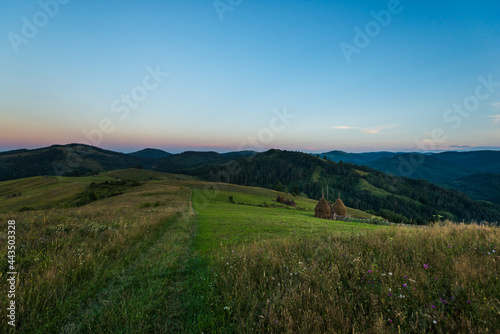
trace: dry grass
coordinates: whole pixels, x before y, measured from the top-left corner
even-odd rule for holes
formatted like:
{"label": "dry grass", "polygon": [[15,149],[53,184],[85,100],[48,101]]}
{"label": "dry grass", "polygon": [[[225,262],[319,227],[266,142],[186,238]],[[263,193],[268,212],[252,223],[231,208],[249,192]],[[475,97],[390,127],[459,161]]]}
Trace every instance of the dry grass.
{"label": "dry grass", "polygon": [[473,225],[447,224],[426,229],[396,227],[347,236],[338,235],[319,238],[288,238],[270,242],[264,241],[232,249],[222,249],[215,259],[211,273],[214,311],[227,326],[237,332],[338,333],[356,332],[373,333],[395,332],[418,333],[430,332],[443,333],[498,333],[500,314],[499,302],[500,286],[498,277],[500,266],[498,254],[500,243],[500,233],[498,229]]}
{"label": "dry grass", "polygon": [[[70,318],[72,313],[86,303],[120,271],[135,259],[157,237],[167,221],[190,207],[190,189],[158,183],[145,187],[139,187],[126,194],[100,201],[78,208],[36,211],[0,215],[1,229],[7,231],[7,220],[16,219],[16,268],[19,272],[16,298],[18,329],[48,331],[66,318]],[[7,273],[7,248],[0,249],[0,275]],[[169,204],[148,209],[144,209],[140,207],[145,200]],[[6,244],[6,233],[0,233],[0,244]],[[0,303],[5,306],[7,295],[3,293],[0,297]],[[6,282],[4,278],[1,283],[2,291],[6,291]],[[5,308],[1,308],[0,317],[6,318]],[[2,320],[2,328],[6,328],[6,323]]]}

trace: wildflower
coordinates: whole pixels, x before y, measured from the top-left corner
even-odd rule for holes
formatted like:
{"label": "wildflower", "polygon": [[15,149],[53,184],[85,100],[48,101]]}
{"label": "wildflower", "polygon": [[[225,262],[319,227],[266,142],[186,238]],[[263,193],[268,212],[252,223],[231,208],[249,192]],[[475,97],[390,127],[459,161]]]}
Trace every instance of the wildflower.
{"label": "wildflower", "polygon": [[407,276],[404,276],[405,279],[407,279]]}
{"label": "wildflower", "polygon": [[432,308],[436,308],[436,306],[435,305],[431,305]]}
{"label": "wildflower", "polygon": [[229,306],[225,306],[224,309],[224,310],[228,310],[231,308]]}
{"label": "wildflower", "polygon": [[392,272],[387,273],[392,276]]}
{"label": "wildflower", "polygon": [[389,322],[392,322],[394,320],[390,319],[389,318]]}
{"label": "wildflower", "polygon": [[433,324],[437,324],[437,321],[435,320],[433,320]]}
{"label": "wildflower", "polygon": [[429,265],[425,264],[423,265],[424,269],[427,269],[429,267],[427,266]]}
{"label": "wildflower", "polygon": [[407,284],[403,284],[403,287],[407,287]]}
{"label": "wildflower", "polygon": [[372,273],[372,271],[370,270],[368,270],[368,273]]}
{"label": "wildflower", "polygon": [[384,273],[380,274],[383,276],[386,276],[386,274]]}
{"label": "wildflower", "polygon": [[471,301],[467,301],[469,305],[471,302]]}

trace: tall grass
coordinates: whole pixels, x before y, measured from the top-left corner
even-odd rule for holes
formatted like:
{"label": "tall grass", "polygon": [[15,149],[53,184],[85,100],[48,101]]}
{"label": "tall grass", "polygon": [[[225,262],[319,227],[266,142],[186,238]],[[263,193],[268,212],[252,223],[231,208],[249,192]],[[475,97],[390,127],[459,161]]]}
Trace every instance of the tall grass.
{"label": "tall grass", "polygon": [[210,308],[204,312],[212,318],[198,329],[202,330],[243,332],[332,333],[362,332],[369,333],[401,332],[412,333],[470,333],[496,332],[500,326],[500,303],[499,260],[500,233],[498,229],[473,225],[447,223],[423,229],[397,227],[348,235],[334,235],[310,238],[288,238],[275,241],[262,241],[231,249],[222,248],[213,258],[205,280],[204,288]]}
{"label": "tall grass", "polygon": [[[7,220],[16,219],[16,268],[19,273],[16,298],[17,312],[17,330],[29,332],[59,332],[61,324],[81,321],[75,317],[95,302],[95,298],[102,289],[106,289],[109,282],[116,277],[162,236],[167,222],[190,206],[189,198],[190,190],[167,186],[157,186],[162,195],[148,196],[148,200],[168,201],[169,205],[146,209],[140,206],[148,192],[155,191],[154,187],[139,189],[130,194],[107,199],[79,208],[36,211],[0,215],[1,227],[5,232],[0,233],[1,245],[6,245]],[[6,253],[7,247],[0,248],[0,273],[4,274],[9,271]],[[6,305],[6,293],[0,296],[1,305]],[[0,285],[5,292],[6,282],[3,278]],[[5,307],[0,313],[2,319],[6,319]],[[2,331],[7,329],[6,321],[2,321]]]}

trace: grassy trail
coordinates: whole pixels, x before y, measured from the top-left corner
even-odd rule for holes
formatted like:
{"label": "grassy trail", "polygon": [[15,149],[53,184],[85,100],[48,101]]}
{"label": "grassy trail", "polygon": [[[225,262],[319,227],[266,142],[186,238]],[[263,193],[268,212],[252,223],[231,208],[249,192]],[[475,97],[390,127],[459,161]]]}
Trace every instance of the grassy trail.
{"label": "grassy trail", "polygon": [[136,259],[96,295],[93,302],[87,307],[80,310],[72,317],[75,321],[70,322],[60,330],[64,333],[101,333],[118,332],[122,333],[149,332],[161,333],[170,331],[182,311],[179,298],[184,285],[179,280],[179,271],[186,260],[195,229],[194,220],[194,213],[190,202],[189,207],[183,213],[168,221],[158,234],[150,239],[145,248]]}

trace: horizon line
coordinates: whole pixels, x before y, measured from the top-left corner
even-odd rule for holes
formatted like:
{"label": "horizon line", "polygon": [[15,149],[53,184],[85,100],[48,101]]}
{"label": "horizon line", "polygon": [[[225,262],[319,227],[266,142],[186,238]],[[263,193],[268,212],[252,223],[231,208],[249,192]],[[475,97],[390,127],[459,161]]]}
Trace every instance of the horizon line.
{"label": "horizon line", "polygon": [[220,154],[250,151],[258,153],[266,152],[270,150],[295,151],[310,154],[325,154],[333,152],[340,152],[350,154],[383,153],[383,152],[399,154],[419,153],[424,154],[451,152],[464,152],[462,153],[481,151],[500,151],[500,147],[483,147],[463,146],[451,147],[448,149],[424,150],[412,150],[408,149],[395,151],[389,150],[374,150],[354,152],[350,150],[336,149],[332,149],[324,151],[283,148],[279,148],[275,147],[262,149],[242,149],[240,150],[228,148],[217,151],[216,147],[204,149],[197,149],[197,147],[190,148],[186,148],[182,150],[176,149],[171,150],[167,149],[152,147],[146,147],[139,149],[107,148],[81,143],[68,143],[66,144],[53,144],[46,146],[42,146],[30,148],[22,148],[4,149],[0,148],[0,153],[4,153],[13,151],[26,150],[30,151],[43,149],[56,146],[83,145],[124,154],[130,154],[142,151],[148,149],[159,150],[171,154],[179,154],[187,152],[214,152]]}

